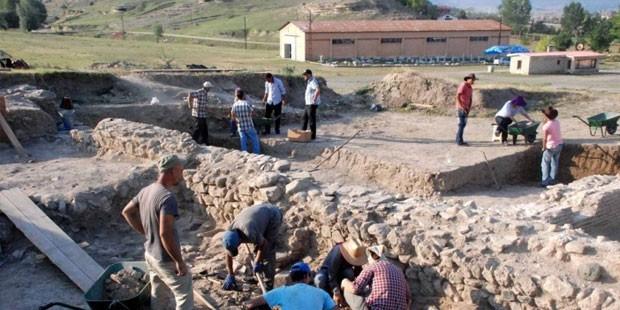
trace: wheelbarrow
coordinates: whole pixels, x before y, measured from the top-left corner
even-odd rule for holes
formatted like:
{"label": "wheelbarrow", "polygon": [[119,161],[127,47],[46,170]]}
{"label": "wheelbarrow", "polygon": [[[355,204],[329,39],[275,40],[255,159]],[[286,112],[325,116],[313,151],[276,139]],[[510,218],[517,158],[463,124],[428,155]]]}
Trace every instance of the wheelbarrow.
{"label": "wheelbarrow", "polygon": [[620,114],[616,113],[605,112],[590,117],[585,120],[580,117],[574,114],[573,117],[578,119],[589,127],[590,135],[594,137],[599,129],[600,129],[601,136],[604,137],[608,134],[612,135],[616,132],[618,125],[618,121],[620,118]]}
{"label": "wheelbarrow", "polygon": [[140,289],[138,295],[124,300],[109,300],[104,296],[105,290],[105,280],[109,278],[112,273],[115,273],[125,268],[135,269],[143,273],[148,274],[148,269],[145,262],[139,261],[132,262],[121,262],[108,266],[95,282],[90,289],[86,292],[84,296],[87,303],[92,310],[104,310],[145,309],[145,310],[150,308],[150,281]]}
{"label": "wheelbarrow", "polygon": [[[105,281],[114,273],[126,268],[130,269],[134,269],[146,274],[149,272],[145,262],[141,261],[128,261],[113,264],[108,266],[84,295],[85,300],[91,310],[145,310],[150,309],[150,281],[140,289],[138,295],[122,300],[110,300],[105,295]],[[54,302],[38,308],[44,310],[54,307],[61,307],[74,310],[87,310],[75,306],[57,302]]]}
{"label": "wheelbarrow", "polygon": [[508,126],[508,135],[512,135],[513,141],[513,145],[515,145],[517,141],[518,135],[524,136],[525,140],[527,144],[531,144],[535,142],[537,134],[537,130],[540,124],[539,122],[520,121],[512,124]]}

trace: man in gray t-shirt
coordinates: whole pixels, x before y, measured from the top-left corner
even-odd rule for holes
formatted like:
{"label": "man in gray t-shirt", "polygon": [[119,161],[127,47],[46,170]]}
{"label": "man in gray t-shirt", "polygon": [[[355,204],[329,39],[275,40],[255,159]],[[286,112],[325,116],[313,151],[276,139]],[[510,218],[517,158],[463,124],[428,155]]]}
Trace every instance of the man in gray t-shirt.
{"label": "man in gray t-shirt", "polygon": [[174,154],[161,158],[158,165],[160,173],[157,181],[141,190],[136,197],[132,199],[122,211],[123,216],[132,228],[145,236],[145,260],[148,267],[151,284],[151,309],[165,308],[167,304],[163,299],[166,294],[164,285],[168,287],[174,293],[177,310],[186,310],[193,309],[192,277],[182,257],[178,235],[175,224],[176,219],[179,215],[176,198],[170,190],[182,180],[183,165],[181,160]]}
{"label": "man in gray t-shirt", "polygon": [[280,209],[273,205],[265,203],[252,206],[244,209],[239,213],[223,236],[223,243],[226,250],[226,262],[228,271],[228,275],[224,284],[224,289],[229,290],[234,289],[236,286],[232,264],[233,257],[238,254],[238,248],[241,243],[251,243],[255,245],[256,256],[253,265],[254,272],[264,272],[266,277],[266,286],[271,287],[273,283],[273,279],[275,275],[275,246],[277,234],[282,221],[282,213]]}

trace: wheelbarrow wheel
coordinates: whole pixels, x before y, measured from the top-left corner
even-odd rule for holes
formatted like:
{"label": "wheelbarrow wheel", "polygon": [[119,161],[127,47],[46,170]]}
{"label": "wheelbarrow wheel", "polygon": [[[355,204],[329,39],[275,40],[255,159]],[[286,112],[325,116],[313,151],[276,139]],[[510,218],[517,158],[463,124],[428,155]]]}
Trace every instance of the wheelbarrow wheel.
{"label": "wheelbarrow wheel", "polygon": [[607,133],[611,135],[615,134],[617,129],[617,126],[607,126],[606,129]]}
{"label": "wheelbarrow wheel", "polygon": [[529,144],[533,144],[535,142],[536,138],[536,136],[534,135],[527,135],[526,138],[526,142]]}

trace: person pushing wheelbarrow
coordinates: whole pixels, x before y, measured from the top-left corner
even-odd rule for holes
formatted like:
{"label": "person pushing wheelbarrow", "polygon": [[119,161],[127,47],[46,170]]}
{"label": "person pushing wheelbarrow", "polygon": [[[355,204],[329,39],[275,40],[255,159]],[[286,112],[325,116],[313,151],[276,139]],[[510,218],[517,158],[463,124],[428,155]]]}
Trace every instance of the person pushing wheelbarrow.
{"label": "person pushing wheelbarrow", "polygon": [[495,120],[497,125],[496,134],[497,135],[501,134],[501,141],[503,145],[507,145],[508,130],[508,126],[514,121],[514,117],[518,114],[522,115],[530,122],[534,122],[532,118],[526,113],[525,108],[527,106],[527,102],[525,100],[522,96],[517,96],[511,100],[507,101],[495,116]]}

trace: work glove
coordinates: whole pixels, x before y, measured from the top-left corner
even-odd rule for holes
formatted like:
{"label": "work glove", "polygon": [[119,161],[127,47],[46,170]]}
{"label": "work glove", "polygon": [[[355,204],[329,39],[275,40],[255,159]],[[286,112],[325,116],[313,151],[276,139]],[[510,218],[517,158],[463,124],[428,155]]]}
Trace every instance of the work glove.
{"label": "work glove", "polygon": [[253,272],[256,273],[262,272],[264,270],[264,266],[263,264],[259,262],[260,263],[255,263],[253,268]]}
{"label": "work glove", "polygon": [[226,290],[236,290],[237,288],[236,280],[235,279],[234,275],[230,275],[229,273],[226,278],[223,285],[223,289]]}

